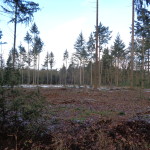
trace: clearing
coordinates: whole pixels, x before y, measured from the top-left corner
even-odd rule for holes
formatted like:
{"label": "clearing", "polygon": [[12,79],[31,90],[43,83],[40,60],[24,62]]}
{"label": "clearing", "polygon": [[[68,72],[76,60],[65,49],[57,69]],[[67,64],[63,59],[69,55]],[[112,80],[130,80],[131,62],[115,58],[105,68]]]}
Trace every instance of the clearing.
{"label": "clearing", "polygon": [[[137,89],[120,88],[97,90],[86,89],[64,88],[40,88],[39,90],[41,95],[45,98],[46,102],[46,108],[44,114],[45,118],[44,125],[46,129],[43,134],[41,138],[34,140],[36,141],[28,140],[27,144],[28,146],[24,149],[42,149],[75,150],[131,150],[146,150],[150,149],[150,89],[145,90]],[[25,147],[18,139],[17,146],[18,148]],[[23,89],[26,94],[36,89],[29,89]]]}

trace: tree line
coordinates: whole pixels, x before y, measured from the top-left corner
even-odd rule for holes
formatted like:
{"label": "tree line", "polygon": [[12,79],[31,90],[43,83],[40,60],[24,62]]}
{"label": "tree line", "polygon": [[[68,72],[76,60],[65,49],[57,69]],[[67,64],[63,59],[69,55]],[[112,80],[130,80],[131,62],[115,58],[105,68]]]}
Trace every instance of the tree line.
{"label": "tree line", "polygon": [[[134,86],[138,86],[143,88],[150,86],[150,17],[150,12],[148,8],[149,4],[150,4],[149,0],[133,0],[137,16],[134,20],[134,25],[132,22],[132,35],[132,39],[128,46],[126,46],[121,38],[120,34],[118,33],[111,47],[108,47],[108,44],[111,39],[112,30],[111,32],[108,27],[104,26],[101,21],[98,25],[98,65],[96,69],[96,53],[95,55],[96,48],[96,30],[91,32],[89,36],[88,41],[85,41],[84,35],[81,31],[74,44],[75,53],[70,56],[68,49],[64,50],[62,67],[59,70],[53,69],[55,64],[55,57],[53,52],[48,50],[41,68],[40,67],[42,61],[40,61],[40,53],[42,52],[44,43],[40,37],[40,32],[37,27],[36,23],[33,23],[30,29],[26,34],[23,40],[27,43],[26,49],[21,43],[16,49],[16,32],[18,23],[24,23],[28,24],[33,19],[33,13],[39,10],[39,4],[29,1],[23,1],[21,0],[15,1],[3,0],[13,11],[9,11],[3,6],[2,6],[4,13],[8,13],[14,16],[10,21],[14,23],[14,42],[13,47],[10,51],[9,56],[5,66],[3,57],[1,52],[1,63],[0,70],[1,72],[0,77],[2,85],[9,84],[7,85],[20,84],[47,84],[80,85],[88,85],[93,86],[94,82],[95,74],[95,69],[98,71],[98,85],[100,86],[104,85],[109,86],[130,86],[132,81]],[[3,34],[0,30],[0,40]]]}

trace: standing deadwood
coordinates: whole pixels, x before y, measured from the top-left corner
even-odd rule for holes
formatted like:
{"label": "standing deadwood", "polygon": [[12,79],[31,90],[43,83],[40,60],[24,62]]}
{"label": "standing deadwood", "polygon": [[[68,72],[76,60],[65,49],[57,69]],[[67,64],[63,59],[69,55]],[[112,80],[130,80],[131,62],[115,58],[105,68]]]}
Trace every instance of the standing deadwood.
{"label": "standing deadwood", "polygon": [[98,75],[98,3],[99,5],[98,1],[99,0],[97,0],[96,7],[96,56],[95,69],[95,76],[94,80],[95,78],[94,83],[94,89],[97,89],[98,87],[98,78],[99,80]]}
{"label": "standing deadwood", "polygon": [[14,25],[14,41],[13,50],[14,48],[13,53],[13,68],[15,68],[15,57],[16,43],[16,39],[17,25],[17,12],[18,14],[17,7],[17,3],[15,3],[15,12]]}
{"label": "standing deadwood", "polygon": [[134,0],[132,0],[132,36],[131,41],[132,45],[131,52],[131,68],[130,81],[130,87],[133,88],[133,73],[134,69],[133,71],[134,67],[134,15],[135,17],[134,13],[135,15],[134,4]]}
{"label": "standing deadwood", "polygon": [[65,87],[67,83],[67,62],[69,55],[67,49],[66,49],[64,53],[63,60],[66,61],[66,67],[65,80]]}
{"label": "standing deadwood", "polygon": [[49,60],[51,71],[51,78],[50,83],[51,85],[53,80],[52,79],[52,69],[54,65],[54,55],[52,51],[49,56]]}

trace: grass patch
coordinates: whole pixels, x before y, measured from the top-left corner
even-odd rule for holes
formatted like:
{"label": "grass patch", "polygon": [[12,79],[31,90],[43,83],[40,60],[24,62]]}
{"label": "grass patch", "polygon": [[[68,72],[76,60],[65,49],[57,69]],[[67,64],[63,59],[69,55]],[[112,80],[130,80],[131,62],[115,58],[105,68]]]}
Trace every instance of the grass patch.
{"label": "grass patch", "polygon": [[72,117],[71,120],[76,120],[77,122],[77,120],[82,122],[86,120],[88,118],[95,115],[99,115],[105,117],[109,116],[113,116],[115,113],[116,112],[108,111],[100,111],[92,110],[81,108],[75,108],[75,111],[79,112],[78,113],[76,117]]}
{"label": "grass patch", "polygon": [[76,108],[73,110],[78,111],[80,111],[81,114],[86,116],[95,115],[95,114],[103,116],[113,115],[115,113],[112,111],[107,110],[109,111],[103,111],[91,110],[83,108]]}
{"label": "grass patch", "polygon": [[74,121],[83,122],[88,118],[81,116],[77,117],[75,117],[71,118],[71,121]]}
{"label": "grass patch", "polygon": [[122,111],[118,113],[118,115],[123,116],[126,114],[124,113],[126,112]]}
{"label": "grass patch", "polygon": [[97,114],[103,116],[109,116],[114,114],[114,112],[110,111],[93,111],[93,114]]}

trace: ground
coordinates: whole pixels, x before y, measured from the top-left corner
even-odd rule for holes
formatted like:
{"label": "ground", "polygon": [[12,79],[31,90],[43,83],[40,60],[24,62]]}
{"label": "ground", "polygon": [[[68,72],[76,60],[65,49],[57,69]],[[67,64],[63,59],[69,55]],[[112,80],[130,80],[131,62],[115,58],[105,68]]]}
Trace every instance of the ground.
{"label": "ground", "polygon": [[[32,144],[32,141],[30,141],[32,148],[29,149],[35,149],[37,148],[42,149],[77,150],[116,150],[146,150],[150,149],[150,90],[122,88],[115,88],[109,89],[105,88],[100,90],[96,90],[80,88],[79,89],[71,88],[40,88],[40,92],[47,102],[46,104],[45,115],[46,120],[44,124],[46,127],[46,132],[42,139],[40,139],[36,144]],[[36,89],[25,89],[26,93]]]}

